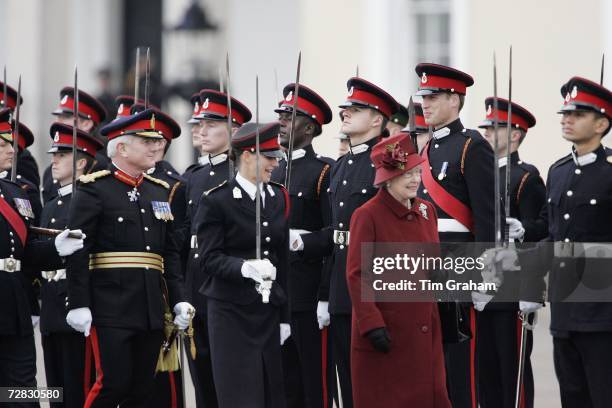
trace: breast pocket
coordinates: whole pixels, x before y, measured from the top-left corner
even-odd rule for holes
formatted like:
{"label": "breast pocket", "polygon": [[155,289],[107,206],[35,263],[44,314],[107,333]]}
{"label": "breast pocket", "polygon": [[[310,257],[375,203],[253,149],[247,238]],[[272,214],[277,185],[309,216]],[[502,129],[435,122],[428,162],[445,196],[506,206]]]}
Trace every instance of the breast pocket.
{"label": "breast pocket", "polygon": [[135,216],[119,213],[113,215],[109,222],[112,227],[114,244],[119,247],[129,246],[133,246],[135,238],[134,234],[138,226]]}
{"label": "breast pocket", "polygon": [[291,186],[291,215],[293,221],[298,222],[303,221],[305,217],[308,217],[308,210],[313,208],[316,197],[312,186],[303,184],[299,185]]}
{"label": "breast pocket", "polygon": [[373,180],[361,180],[353,182],[350,188],[351,201],[356,203],[355,209],[373,197],[377,193],[378,189],[377,187],[373,186]]}
{"label": "breast pocket", "polygon": [[599,193],[586,194],[582,193],[575,196],[575,205],[571,212],[571,217],[574,221],[572,225],[575,229],[583,233],[587,233],[590,235],[595,235],[600,231],[608,235],[609,226],[612,225],[612,212],[609,210],[612,204],[612,202],[604,193]]}

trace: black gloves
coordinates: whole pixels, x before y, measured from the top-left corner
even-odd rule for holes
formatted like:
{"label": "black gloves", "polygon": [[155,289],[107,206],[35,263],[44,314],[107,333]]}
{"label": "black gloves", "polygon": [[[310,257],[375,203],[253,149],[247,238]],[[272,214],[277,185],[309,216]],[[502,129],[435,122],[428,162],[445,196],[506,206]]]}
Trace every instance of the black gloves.
{"label": "black gloves", "polygon": [[385,327],[377,328],[370,331],[366,334],[366,336],[376,350],[383,353],[388,353],[390,350],[390,346],[391,340],[388,332]]}

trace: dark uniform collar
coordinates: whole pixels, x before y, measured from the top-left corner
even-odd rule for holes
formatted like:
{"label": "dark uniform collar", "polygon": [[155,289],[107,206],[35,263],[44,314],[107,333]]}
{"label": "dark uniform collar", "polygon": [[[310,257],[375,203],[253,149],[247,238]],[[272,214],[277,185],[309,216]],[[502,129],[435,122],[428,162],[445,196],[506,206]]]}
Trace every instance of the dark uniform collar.
{"label": "dark uniform collar", "polygon": [[593,151],[580,156],[577,155],[576,151],[574,146],[572,146],[572,153],[571,151],[572,158],[576,166],[579,167],[585,166],[593,163],[601,159],[604,159],[606,155],[604,147],[601,145],[599,145],[598,148]]}
{"label": "dark uniform collar", "polygon": [[302,158],[307,156],[311,156],[315,155],[313,145],[311,144],[299,149],[293,150],[292,155],[292,161],[294,161]]}
{"label": "dark uniform collar", "polygon": [[71,183],[59,188],[57,191],[58,191],[58,195],[62,197],[66,196],[72,193],[72,183]]}
{"label": "dark uniform collar", "polygon": [[354,146],[353,146],[349,144],[349,154],[354,155],[360,154],[367,151],[372,147],[377,144],[380,140],[380,136],[378,136],[364,143]]}
{"label": "dark uniform collar", "polygon": [[[519,163],[520,161],[518,151],[514,151],[516,152],[511,153],[510,160],[511,164],[514,165]],[[507,157],[504,155],[498,159],[498,167],[501,168],[505,167],[507,162]]]}
{"label": "dark uniform collar", "polygon": [[456,133],[462,131],[464,128],[459,117],[457,119],[445,126],[439,129],[433,130],[433,138],[437,140],[441,139],[451,134]]}

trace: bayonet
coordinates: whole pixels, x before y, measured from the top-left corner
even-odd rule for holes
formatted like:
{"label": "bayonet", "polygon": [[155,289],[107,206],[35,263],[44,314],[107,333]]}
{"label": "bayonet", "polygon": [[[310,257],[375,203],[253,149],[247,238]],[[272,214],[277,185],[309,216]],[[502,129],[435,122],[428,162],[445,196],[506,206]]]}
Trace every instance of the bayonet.
{"label": "bayonet", "polygon": [[76,64],[75,66],[74,73],[74,87],[73,110],[73,118],[72,141],[72,202],[74,202],[74,198],[76,194],[76,183],[77,153],[77,138],[78,126],[79,104],[78,72]]}
{"label": "bayonet", "polygon": [[17,166],[19,149],[18,145],[19,133],[20,113],[21,87],[21,74],[19,77],[18,83],[17,98],[15,112],[15,119],[13,133],[13,147],[14,153],[11,170],[11,181],[15,182],[17,174]]}
{"label": "bayonet", "polygon": [[139,97],[140,75],[140,47],[136,47],[136,55],[134,75],[134,104],[138,103]]}
{"label": "bayonet", "polygon": [[292,163],[292,157],[295,135],[295,124],[297,112],[297,106],[299,90],[300,73],[301,65],[301,50],[298,57],[296,77],[293,94],[293,104],[291,116],[290,132],[289,137],[288,143],[287,160],[287,164],[285,178],[285,188],[290,192],[291,171]]}
{"label": "bayonet", "polygon": [[[505,218],[510,217],[510,192],[511,170],[511,136],[513,128],[512,125],[512,46],[510,46],[509,56],[509,60],[508,105],[507,134],[506,159],[505,178],[504,203],[505,205]],[[509,232],[509,227],[507,223],[505,223],[504,244],[506,245],[510,243]]]}
{"label": "bayonet", "polygon": [[493,57],[493,64],[494,98],[493,105],[494,113],[494,144],[493,148],[494,154],[494,188],[495,226],[495,247],[498,248],[501,246],[501,226],[500,195],[501,195],[500,188],[500,177],[498,167],[498,150],[499,146],[498,133],[499,126],[498,109],[497,76],[496,57],[494,52]]}
{"label": "bayonet", "polygon": [[[227,123],[228,137],[230,141],[229,153],[231,153],[231,149],[232,127],[233,123],[232,116],[232,108],[230,88],[230,74],[229,57],[229,53],[226,53],[226,79],[225,83],[226,89],[227,107],[228,111],[227,118]],[[228,179],[231,181],[234,177],[234,164],[232,160],[229,160],[228,165],[229,170]],[[255,91],[258,92],[258,90]]]}
{"label": "bayonet", "polygon": [[[145,75],[145,79],[144,102],[144,107],[145,111],[148,108],[149,104],[150,82],[150,47],[147,47],[146,56]],[[137,101],[134,102],[137,103]]]}

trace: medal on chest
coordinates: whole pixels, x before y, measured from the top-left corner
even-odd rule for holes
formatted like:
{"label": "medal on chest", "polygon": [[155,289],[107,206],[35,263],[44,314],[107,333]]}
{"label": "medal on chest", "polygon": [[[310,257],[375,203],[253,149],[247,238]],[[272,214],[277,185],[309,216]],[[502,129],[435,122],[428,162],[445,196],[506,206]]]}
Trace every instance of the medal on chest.
{"label": "medal on chest", "polygon": [[138,201],[138,197],[140,194],[137,189],[137,187],[134,187],[131,191],[127,192],[128,197],[130,202],[134,202]]}
{"label": "medal on chest", "polygon": [[25,217],[30,218],[35,218],[31,204],[29,200],[20,198],[14,198],[14,202],[17,209],[20,214]]}
{"label": "medal on chest", "polygon": [[153,213],[156,219],[166,221],[173,221],[174,219],[172,214],[170,205],[168,202],[156,201],[151,201]]}

